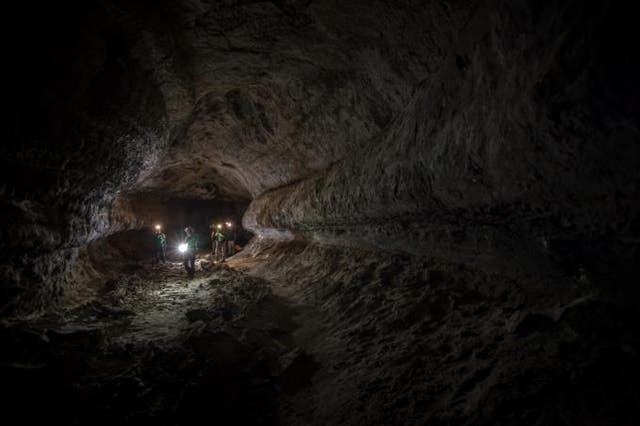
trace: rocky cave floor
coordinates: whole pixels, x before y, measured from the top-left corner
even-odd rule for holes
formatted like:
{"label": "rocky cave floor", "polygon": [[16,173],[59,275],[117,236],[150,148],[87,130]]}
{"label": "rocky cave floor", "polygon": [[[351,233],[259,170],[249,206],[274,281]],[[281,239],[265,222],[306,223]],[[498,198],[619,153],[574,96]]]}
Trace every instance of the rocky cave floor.
{"label": "rocky cave floor", "polygon": [[635,310],[595,298],[576,289],[561,295],[551,289],[526,290],[504,277],[402,255],[384,256],[359,250],[337,250],[294,244],[284,248],[265,248],[258,254],[238,256],[222,266],[199,262],[196,278],[187,279],[180,263],[141,264],[138,270],[107,284],[98,300],[53,314],[1,324],[2,341],[9,343],[2,352],[1,365],[6,406],[23,420],[56,419],[66,424],[131,424],[152,421],[156,424],[192,424],[203,418],[221,424],[426,424],[434,425],[499,424],[635,424],[640,373]]}
{"label": "rocky cave floor", "polygon": [[89,424],[137,423],[142,420],[152,420],[158,424],[181,424],[205,416],[213,416],[219,420],[250,421],[259,424],[274,424],[276,384],[285,390],[296,387],[298,378],[289,375],[287,370],[304,368],[304,358],[291,340],[290,333],[294,326],[291,310],[271,292],[267,283],[235,271],[222,264],[205,271],[200,267],[194,279],[187,278],[181,264],[177,262],[158,265],[145,264],[136,272],[118,281],[109,282],[100,298],[87,304],[33,320],[3,325],[2,333],[13,343],[10,351],[3,353],[3,374],[15,388],[14,403],[46,404],[34,411],[25,411],[20,415],[62,419],[67,424]]}

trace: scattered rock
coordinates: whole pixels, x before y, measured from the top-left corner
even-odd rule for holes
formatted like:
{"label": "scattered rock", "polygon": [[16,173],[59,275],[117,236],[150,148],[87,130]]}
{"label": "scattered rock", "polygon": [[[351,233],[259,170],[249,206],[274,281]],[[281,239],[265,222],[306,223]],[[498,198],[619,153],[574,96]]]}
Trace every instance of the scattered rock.
{"label": "scattered rock", "polygon": [[444,281],[444,274],[442,271],[438,270],[428,270],[426,276],[426,281],[433,284],[437,284],[443,281]]}
{"label": "scattered rock", "polygon": [[222,284],[222,280],[215,278],[213,279],[212,279],[207,283],[212,286],[217,286]]}
{"label": "scattered rock", "polygon": [[282,367],[282,371],[279,377],[279,382],[284,392],[291,394],[298,392],[301,389],[310,385],[312,376],[319,369],[320,364],[316,361],[308,354],[299,348],[297,348],[292,351],[284,355],[280,359],[280,363]]}
{"label": "scattered rock", "polygon": [[207,321],[211,320],[214,316],[212,313],[207,311],[203,309],[195,309],[193,310],[187,311],[185,315],[189,321],[190,322],[203,321]]}
{"label": "scattered rock", "polygon": [[514,333],[519,337],[525,337],[536,332],[546,332],[552,329],[555,325],[555,321],[550,317],[546,315],[533,313],[528,313],[523,317],[515,328]]}
{"label": "scattered rock", "polygon": [[202,333],[191,336],[188,340],[188,344],[192,347],[199,358],[206,359],[210,362],[220,366],[224,366],[241,365],[247,362],[250,356],[248,349],[234,337],[227,333],[223,332],[212,332],[204,330]]}
{"label": "scattered rock", "polygon": [[116,290],[117,288],[117,281],[115,280],[108,280],[104,283],[103,287],[103,291],[106,293],[112,292]]}
{"label": "scattered rock", "polygon": [[233,312],[232,307],[233,306],[226,304],[220,308],[220,316],[226,321],[230,321],[233,317]]}

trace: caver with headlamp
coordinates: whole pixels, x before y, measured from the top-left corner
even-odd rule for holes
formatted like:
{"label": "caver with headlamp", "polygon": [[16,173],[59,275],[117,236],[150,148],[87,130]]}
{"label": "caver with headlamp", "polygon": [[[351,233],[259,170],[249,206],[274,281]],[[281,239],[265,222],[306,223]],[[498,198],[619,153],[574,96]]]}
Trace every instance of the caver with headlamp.
{"label": "caver with headlamp", "polygon": [[193,277],[195,273],[195,266],[196,252],[198,248],[198,238],[191,226],[185,228],[185,238],[182,243],[178,247],[178,251],[182,254],[184,259],[183,263],[186,271],[189,277]]}

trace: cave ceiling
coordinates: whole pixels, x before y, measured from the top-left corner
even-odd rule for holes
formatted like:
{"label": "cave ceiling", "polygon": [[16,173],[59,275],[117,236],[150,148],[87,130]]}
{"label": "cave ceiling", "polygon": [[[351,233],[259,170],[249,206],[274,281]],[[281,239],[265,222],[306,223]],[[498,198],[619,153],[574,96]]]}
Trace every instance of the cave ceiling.
{"label": "cave ceiling", "polygon": [[134,190],[201,198],[217,197],[247,199],[312,175],[339,161],[377,136],[402,110],[415,87],[436,69],[469,7],[469,2],[423,4],[418,1],[398,3],[314,1],[294,2],[215,2],[179,1],[154,3],[154,7],[118,2],[103,2],[102,7],[125,35],[131,56],[145,71],[161,92],[169,133],[167,147],[162,156],[140,175]]}

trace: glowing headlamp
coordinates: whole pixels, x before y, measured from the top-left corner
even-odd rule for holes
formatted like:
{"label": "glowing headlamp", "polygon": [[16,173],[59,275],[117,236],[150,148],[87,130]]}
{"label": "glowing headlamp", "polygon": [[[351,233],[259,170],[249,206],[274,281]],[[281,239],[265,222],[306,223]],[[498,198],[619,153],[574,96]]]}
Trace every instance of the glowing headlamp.
{"label": "glowing headlamp", "polygon": [[155,227],[155,229],[160,230],[161,229],[161,225],[159,224],[158,223]]}

